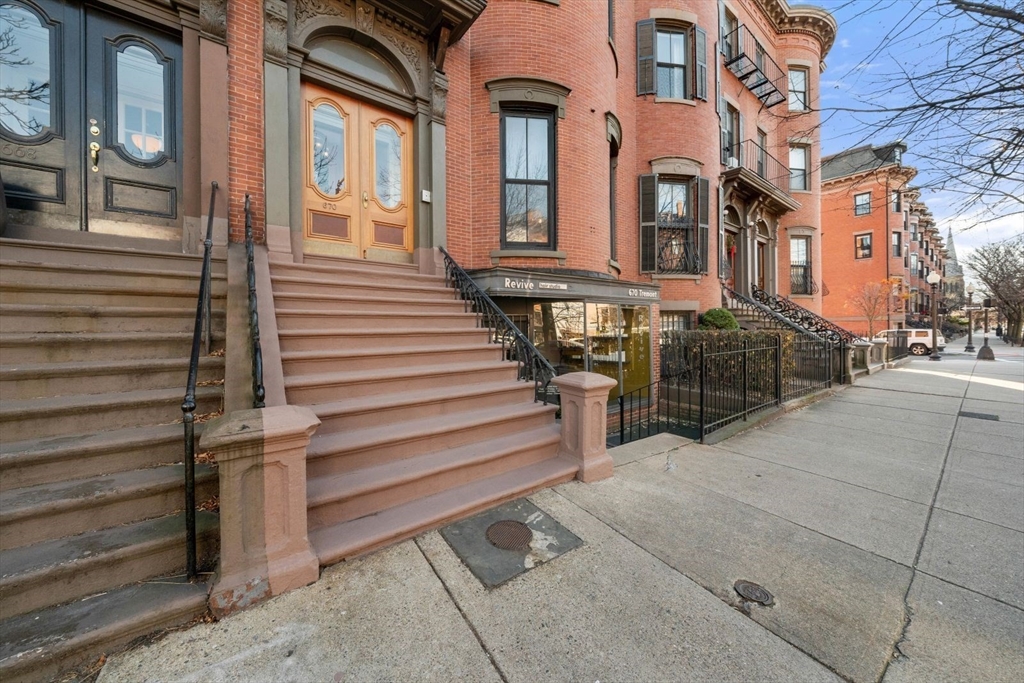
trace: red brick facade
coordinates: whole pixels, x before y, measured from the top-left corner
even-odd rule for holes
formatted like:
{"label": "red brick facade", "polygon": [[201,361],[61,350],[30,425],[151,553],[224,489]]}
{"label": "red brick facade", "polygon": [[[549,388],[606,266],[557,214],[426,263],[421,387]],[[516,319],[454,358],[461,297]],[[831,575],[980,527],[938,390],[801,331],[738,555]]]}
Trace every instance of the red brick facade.
{"label": "red brick facade", "polygon": [[254,239],[258,242],[264,241],[264,180],[263,13],[262,3],[249,0],[229,0],[227,15],[229,141],[229,232],[231,241],[242,241],[244,237],[244,194],[250,193],[253,217]]}

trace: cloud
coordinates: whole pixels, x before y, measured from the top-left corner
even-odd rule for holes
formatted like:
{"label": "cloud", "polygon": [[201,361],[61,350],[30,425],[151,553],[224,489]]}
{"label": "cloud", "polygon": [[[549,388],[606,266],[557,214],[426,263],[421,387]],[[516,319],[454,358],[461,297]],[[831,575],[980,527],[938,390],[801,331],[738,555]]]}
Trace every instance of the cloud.
{"label": "cloud", "polygon": [[850,47],[850,41],[845,38],[841,38],[838,43],[840,48],[846,49]]}

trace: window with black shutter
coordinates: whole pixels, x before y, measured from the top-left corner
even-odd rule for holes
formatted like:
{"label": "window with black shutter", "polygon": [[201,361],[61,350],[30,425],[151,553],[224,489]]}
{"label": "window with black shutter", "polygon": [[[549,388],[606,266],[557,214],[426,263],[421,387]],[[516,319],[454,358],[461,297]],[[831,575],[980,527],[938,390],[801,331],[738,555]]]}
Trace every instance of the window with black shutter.
{"label": "window with black shutter", "polygon": [[705,30],[695,26],[694,31],[695,57],[695,82],[694,93],[696,98],[705,101],[708,99],[707,92],[707,36]]}
{"label": "window with black shutter", "polygon": [[675,99],[698,99],[707,101],[708,93],[707,34],[700,27],[666,23],[659,26],[653,18],[637,21],[637,95],[655,95],[660,98]]}
{"label": "window with black shutter", "polygon": [[640,175],[640,272],[670,274],[707,274],[710,213],[710,181],[706,178],[660,176],[656,174]]}
{"label": "window with black shutter", "polygon": [[710,213],[710,182],[708,178],[700,177],[697,180],[698,194],[698,225],[699,233],[698,238],[701,262],[700,271],[706,275],[709,271],[709,235]]}

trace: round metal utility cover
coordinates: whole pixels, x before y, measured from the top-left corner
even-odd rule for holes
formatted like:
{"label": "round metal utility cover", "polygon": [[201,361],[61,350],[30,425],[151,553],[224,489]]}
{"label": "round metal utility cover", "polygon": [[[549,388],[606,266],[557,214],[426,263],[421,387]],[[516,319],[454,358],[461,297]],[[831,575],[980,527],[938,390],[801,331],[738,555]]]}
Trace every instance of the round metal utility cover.
{"label": "round metal utility cover", "polygon": [[501,549],[516,551],[525,551],[530,549],[530,542],[532,538],[532,531],[526,524],[513,520],[501,520],[491,525],[486,531],[486,537],[491,544]]}
{"label": "round metal utility cover", "polygon": [[768,606],[774,604],[774,598],[772,594],[761,586],[755,583],[742,580],[738,580],[734,585],[734,589],[740,596],[746,600],[759,603]]}

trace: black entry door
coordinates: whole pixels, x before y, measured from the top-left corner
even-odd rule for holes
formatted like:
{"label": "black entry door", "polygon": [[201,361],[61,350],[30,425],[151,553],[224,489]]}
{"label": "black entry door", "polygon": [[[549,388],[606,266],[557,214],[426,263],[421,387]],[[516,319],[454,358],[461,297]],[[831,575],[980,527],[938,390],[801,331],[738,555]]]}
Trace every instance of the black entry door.
{"label": "black entry door", "polygon": [[15,48],[0,69],[0,160],[12,221],[51,227],[65,227],[143,237],[174,239],[180,236],[182,123],[180,114],[181,48],[177,37],[79,4],[54,0],[0,0],[0,31]]}

